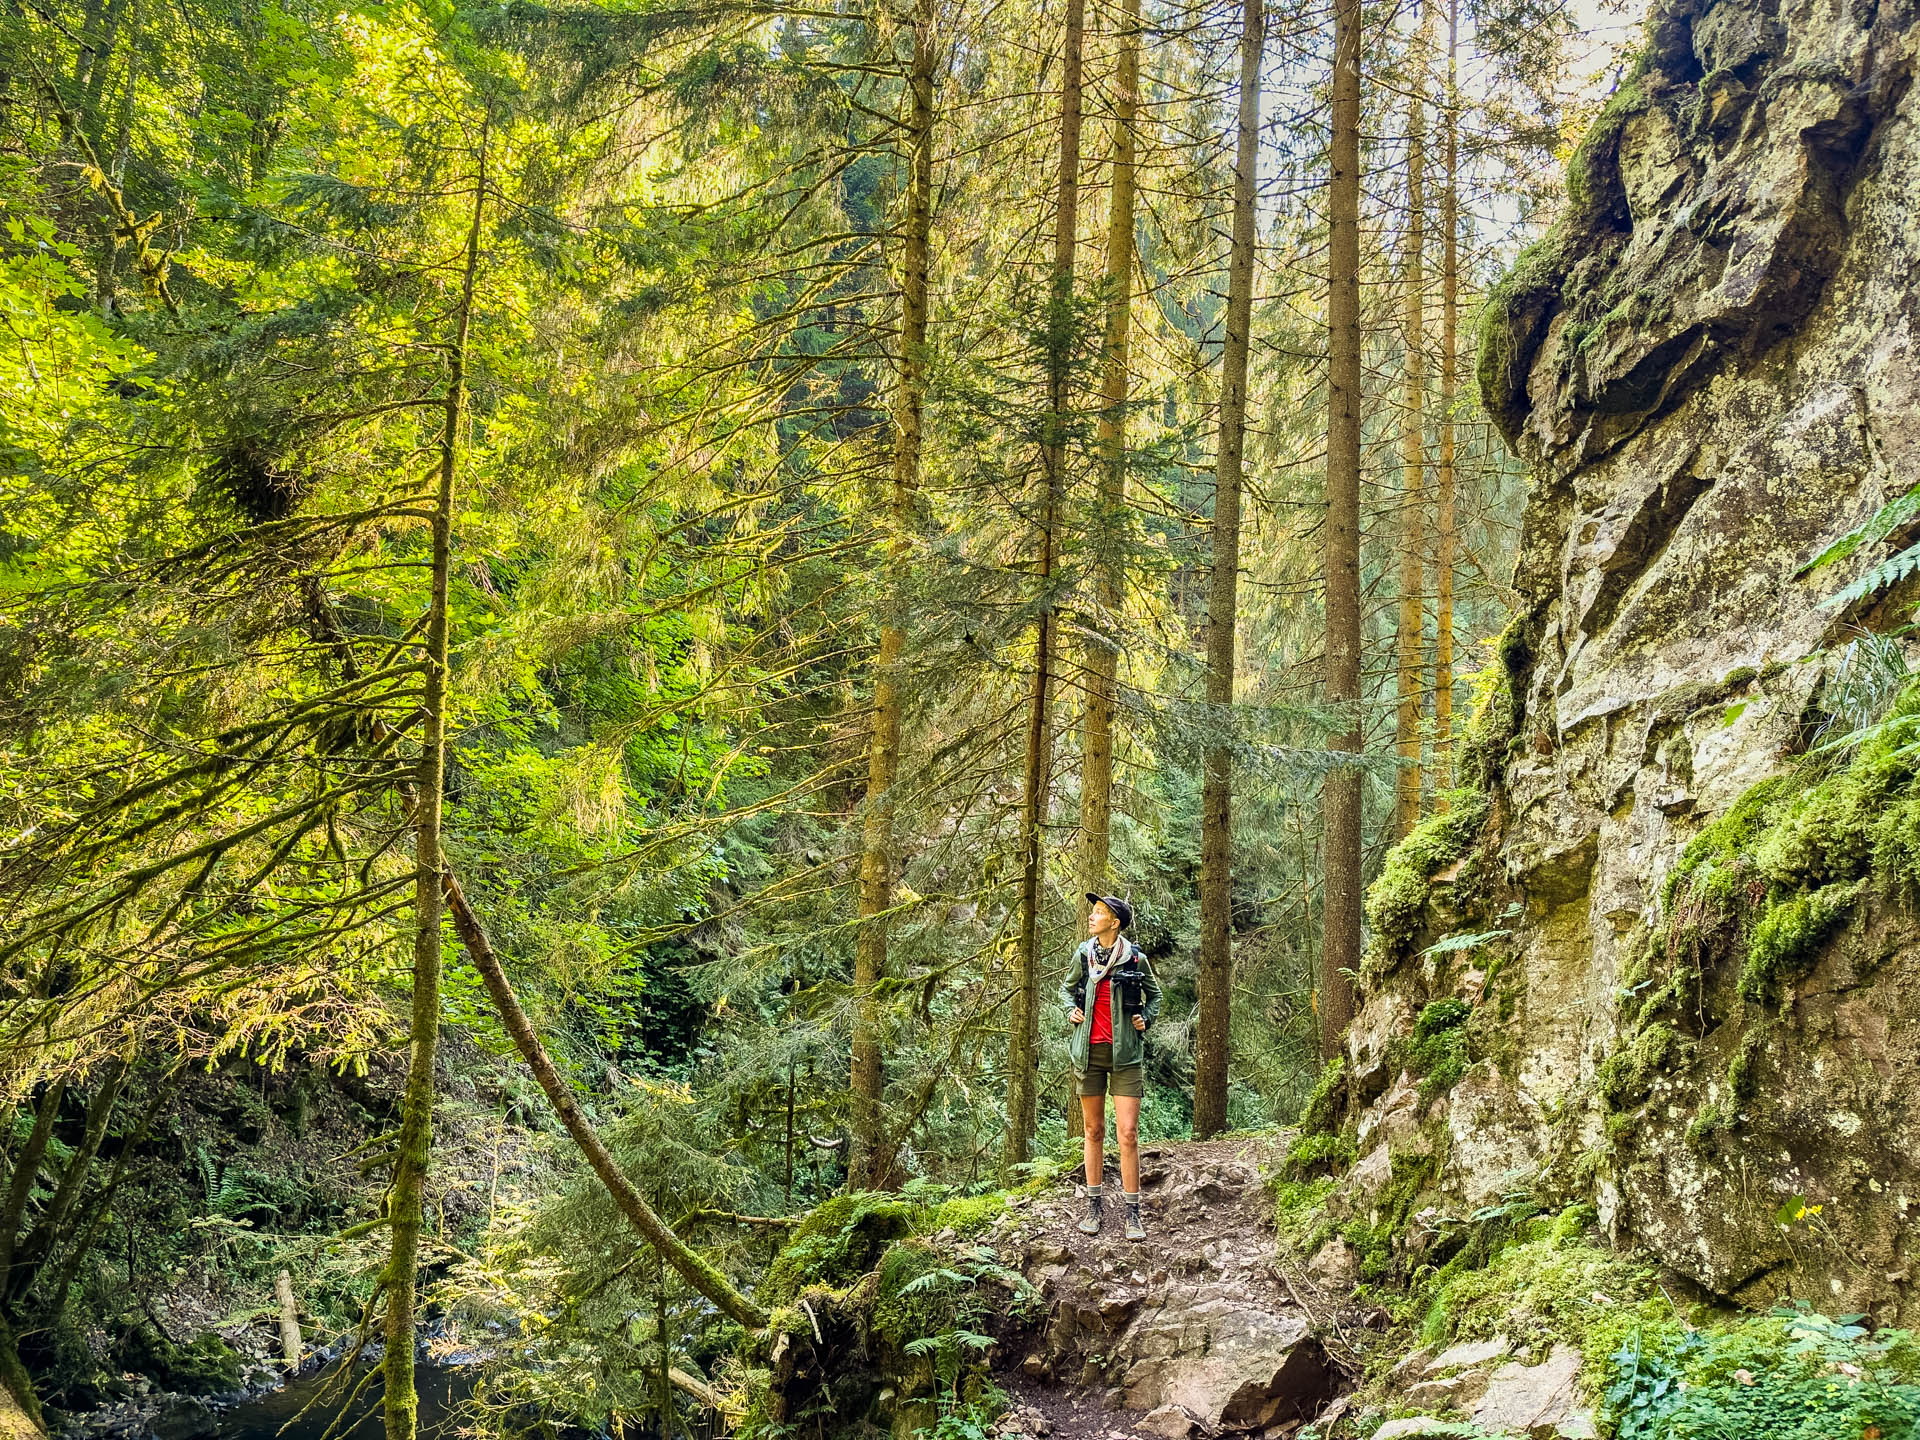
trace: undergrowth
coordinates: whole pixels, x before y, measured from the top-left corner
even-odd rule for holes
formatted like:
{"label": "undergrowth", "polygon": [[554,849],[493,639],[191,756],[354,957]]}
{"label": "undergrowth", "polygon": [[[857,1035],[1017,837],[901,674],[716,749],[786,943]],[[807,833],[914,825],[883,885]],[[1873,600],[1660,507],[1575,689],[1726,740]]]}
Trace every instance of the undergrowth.
{"label": "undergrowth", "polygon": [[1604,1383],[1600,1388],[1601,1413],[1619,1440],[1719,1440],[1723,1437],[1762,1437],[1766,1440],[1829,1440],[1833,1437],[1909,1440],[1920,1418],[1920,1349],[1905,1330],[1867,1331],[1856,1316],[1830,1318],[1801,1307],[1709,1328],[1693,1328],[1676,1321],[1639,1327],[1627,1333],[1607,1357]]}

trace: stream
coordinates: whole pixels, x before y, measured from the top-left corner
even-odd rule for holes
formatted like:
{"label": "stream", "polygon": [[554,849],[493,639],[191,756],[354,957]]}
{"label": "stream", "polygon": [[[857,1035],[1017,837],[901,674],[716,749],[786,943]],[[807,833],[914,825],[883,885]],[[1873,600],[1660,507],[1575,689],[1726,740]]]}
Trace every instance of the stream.
{"label": "stream", "polygon": [[[329,1384],[339,1383],[338,1363],[295,1378],[284,1386],[212,1415],[210,1427],[191,1434],[228,1440],[322,1440],[334,1422],[341,1396],[323,1397]],[[419,1434],[423,1437],[453,1434],[460,1403],[471,1393],[477,1374],[472,1367],[419,1365],[415,1374],[419,1403]],[[333,1431],[338,1440],[380,1440],[383,1430],[380,1411],[381,1385],[375,1380],[357,1398],[350,1420]],[[176,1440],[164,1428],[156,1426],[157,1440]]]}

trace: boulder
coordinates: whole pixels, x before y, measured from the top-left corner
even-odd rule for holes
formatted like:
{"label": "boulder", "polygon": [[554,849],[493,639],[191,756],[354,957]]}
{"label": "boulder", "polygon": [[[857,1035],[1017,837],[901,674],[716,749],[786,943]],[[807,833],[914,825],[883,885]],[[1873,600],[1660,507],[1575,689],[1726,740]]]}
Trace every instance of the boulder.
{"label": "boulder", "polygon": [[1531,1366],[1514,1360],[1495,1370],[1480,1401],[1472,1408],[1474,1423],[1486,1431],[1526,1435],[1538,1440],[1592,1440],[1597,1433],[1591,1410],[1582,1405],[1576,1384],[1581,1364],[1581,1353],[1568,1345],[1555,1345],[1546,1360]]}
{"label": "boulder", "polygon": [[1273,1314],[1224,1298],[1206,1299],[1197,1289],[1169,1297],[1169,1303],[1143,1311],[1119,1342],[1116,1355],[1130,1362],[1123,1379],[1131,1407],[1153,1411],[1167,1405],[1178,1405],[1211,1431],[1262,1429],[1287,1420],[1309,1420],[1334,1394],[1341,1377],[1304,1318],[1292,1313]]}
{"label": "boulder", "polygon": [[1506,1357],[1513,1347],[1505,1335],[1497,1335],[1484,1340],[1464,1342],[1451,1347],[1425,1363],[1423,1372],[1429,1376],[1441,1375],[1449,1371],[1479,1365]]}
{"label": "boulder", "polygon": [[1201,1431],[1202,1427],[1193,1415],[1180,1406],[1167,1403],[1150,1412],[1133,1427],[1144,1434],[1157,1437],[1161,1440],[1185,1440]]}

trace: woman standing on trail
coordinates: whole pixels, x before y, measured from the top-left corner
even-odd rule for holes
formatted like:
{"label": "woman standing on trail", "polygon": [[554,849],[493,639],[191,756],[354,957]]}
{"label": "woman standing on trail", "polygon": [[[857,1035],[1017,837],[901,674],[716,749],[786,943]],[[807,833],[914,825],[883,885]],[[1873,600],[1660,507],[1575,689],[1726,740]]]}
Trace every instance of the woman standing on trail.
{"label": "woman standing on trail", "polygon": [[1084,1120],[1084,1155],[1088,1213],[1077,1228],[1089,1235],[1100,1233],[1102,1218],[1106,1094],[1113,1096],[1128,1240],[1144,1240],[1146,1233],[1140,1214],[1138,1120],[1143,1092],[1144,1032],[1158,1014],[1162,990],[1146,958],[1122,933],[1132,922],[1131,906],[1120,898],[1090,893],[1089,938],[1079,946],[1060,994],[1074,1028],[1069,1049]]}

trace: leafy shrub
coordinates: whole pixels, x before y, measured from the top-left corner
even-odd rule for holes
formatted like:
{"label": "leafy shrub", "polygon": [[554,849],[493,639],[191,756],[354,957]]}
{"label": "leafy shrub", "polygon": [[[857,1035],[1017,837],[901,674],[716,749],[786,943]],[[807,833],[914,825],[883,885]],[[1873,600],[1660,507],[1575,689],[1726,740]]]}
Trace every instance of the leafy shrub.
{"label": "leafy shrub", "polygon": [[1735,1436],[1783,1440],[1823,1440],[1840,1436],[1908,1440],[1920,1422],[1920,1354],[1907,1331],[1868,1332],[1855,1316],[1829,1318],[1804,1308],[1782,1309],[1718,1330],[1686,1328],[1675,1322],[1632,1330],[1610,1354],[1601,1405],[1620,1440],[1712,1440]]}

